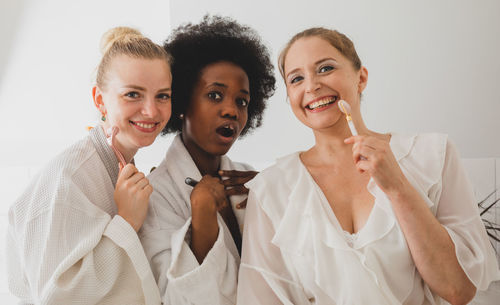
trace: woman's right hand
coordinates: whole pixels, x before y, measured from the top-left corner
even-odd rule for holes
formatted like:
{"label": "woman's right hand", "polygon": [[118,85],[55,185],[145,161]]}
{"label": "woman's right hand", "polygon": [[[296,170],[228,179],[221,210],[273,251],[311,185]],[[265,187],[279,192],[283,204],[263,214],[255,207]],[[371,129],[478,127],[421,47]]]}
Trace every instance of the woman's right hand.
{"label": "woman's right hand", "polygon": [[143,173],[139,172],[137,168],[132,164],[128,164],[120,170],[114,193],[114,199],[118,209],[118,214],[123,218],[133,227],[136,232],[140,229],[146,217],[148,208],[149,198],[153,190],[153,189],[148,180]]}
{"label": "woman's right hand", "polygon": [[224,186],[219,178],[206,175],[196,184],[190,195],[192,219],[191,224],[192,231],[191,248],[200,265],[216,241],[219,231],[217,220],[217,213],[222,209],[228,205]]}
{"label": "woman's right hand", "polygon": [[213,177],[209,175],[205,175],[196,185],[193,189],[190,196],[193,220],[193,222],[201,221],[205,224],[212,223],[212,224],[216,223],[217,212],[227,206],[227,200],[224,186],[219,178]]}

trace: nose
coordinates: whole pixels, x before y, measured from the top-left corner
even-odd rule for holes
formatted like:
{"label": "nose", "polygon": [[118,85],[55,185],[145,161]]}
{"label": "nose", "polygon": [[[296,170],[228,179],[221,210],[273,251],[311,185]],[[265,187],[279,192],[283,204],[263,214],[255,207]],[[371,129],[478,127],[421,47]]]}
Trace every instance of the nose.
{"label": "nose", "polygon": [[226,99],[221,105],[221,116],[225,118],[236,119],[237,119],[238,115],[238,108],[235,101],[229,100],[231,99]]}
{"label": "nose", "polygon": [[145,99],[144,102],[141,113],[145,116],[149,118],[153,118],[156,117],[159,111],[154,97],[149,97]]}
{"label": "nose", "polygon": [[307,93],[311,93],[317,90],[321,87],[321,85],[317,77],[315,76],[311,76],[306,78],[306,91]]}

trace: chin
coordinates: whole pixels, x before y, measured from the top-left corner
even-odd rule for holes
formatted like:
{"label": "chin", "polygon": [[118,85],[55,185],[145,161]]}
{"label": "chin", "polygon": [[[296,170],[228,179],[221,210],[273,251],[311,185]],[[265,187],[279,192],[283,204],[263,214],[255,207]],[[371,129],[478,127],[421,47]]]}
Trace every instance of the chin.
{"label": "chin", "polygon": [[220,156],[224,155],[229,151],[232,146],[232,143],[228,145],[218,145],[214,147],[211,148],[208,152],[213,155],[216,156]]}
{"label": "chin", "polygon": [[335,125],[339,122],[339,120],[335,120],[329,119],[330,120],[326,120],[314,121],[315,122],[310,121],[305,124],[305,125],[314,130],[318,130],[327,129]]}
{"label": "chin", "polygon": [[150,140],[142,139],[138,139],[137,141],[133,141],[135,142],[135,146],[140,149],[141,148],[149,146],[154,143],[154,139]]}

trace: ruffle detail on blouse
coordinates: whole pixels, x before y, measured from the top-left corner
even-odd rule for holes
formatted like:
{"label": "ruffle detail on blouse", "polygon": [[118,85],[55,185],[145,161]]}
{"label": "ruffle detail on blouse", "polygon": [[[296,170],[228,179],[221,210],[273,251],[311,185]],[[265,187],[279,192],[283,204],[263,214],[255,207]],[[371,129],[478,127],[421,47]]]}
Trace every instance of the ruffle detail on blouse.
{"label": "ruffle detail on blouse", "polygon": [[[272,242],[282,250],[298,258],[296,268],[309,268],[313,270],[305,273],[314,274],[314,282],[328,295],[339,304],[400,304],[413,288],[414,275],[398,281],[396,290],[401,292],[396,298],[386,280],[377,278],[376,273],[384,274],[377,270],[378,258],[372,255],[366,256],[363,248],[383,238],[395,229],[396,222],[390,206],[385,206],[380,197],[386,195],[372,182],[370,191],[375,198],[375,204],[364,228],[360,230],[355,242],[351,245],[346,241],[339,223],[328,204],[323,194],[301,162],[298,153],[287,160],[282,159],[279,165],[287,168],[287,176],[295,177],[294,184],[290,185],[287,207],[278,225]],[[405,258],[393,263],[402,272],[415,272],[414,264],[407,264],[411,259]],[[339,274],[339,281],[331,282],[332,274]],[[370,293],[360,293],[355,290],[362,286],[364,291],[373,291]],[[346,274],[352,274],[352,278],[340,278]],[[295,164],[286,165],[287,161]]]}
{"label": "ruffle detail on blouse", "polygon": [[[392,135],[391,144],[391,148],[405,176],[408,180],[421,196],[433,213],[435,215],[441,191],[442,174],[446,152],[447,134],[429,133],[427,134],[417,135],[410,137],[394,134]],[[429,166],[429,164],[435,164],[438,166]]]}

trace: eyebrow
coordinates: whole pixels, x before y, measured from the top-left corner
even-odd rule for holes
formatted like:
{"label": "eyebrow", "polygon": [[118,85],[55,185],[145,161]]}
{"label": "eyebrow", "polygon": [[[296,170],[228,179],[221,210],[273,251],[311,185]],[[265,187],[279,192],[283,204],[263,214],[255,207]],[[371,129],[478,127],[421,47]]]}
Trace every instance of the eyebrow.
{"label": "eyebrow", "polygon": [[[336,62],[338,61],[336,60],[332,57],[327,57],[322,59],[321,59],[315,62],[314,65],[317,65],[325,61],[332,60]],[[286,78],[288,78],[290,74],[294,73],[298,70],[300,70],[300,68],[297,68],[293,70],[286,74]]]}
{"label": "eyebrow", "polygon": [[[146,89],[140,86],[134,85],[125,85],[124,88],[129,88],[138,90],[142,91],[146,91]],[[170,88],[166,87],[168,88],[163,88],[158,90],[158,92],[169,91],[171,91],[171,88]]]}
{"label": "eyebrow", "polygon": [[[207,87],[207,88],[213,86],[218,87],[227,88],[229,87],[225,84],[217,82],[216,82],[209,84]],[[248,95],[250,94],[247,90],[243,89],[240,89],[240,93],[241,92]]]}
{"label": "eyebrow", "polygon": [[139,90],[146,91],[146,89],[142,87],[135,85],[125,85],[124,88],[129,88]]}

